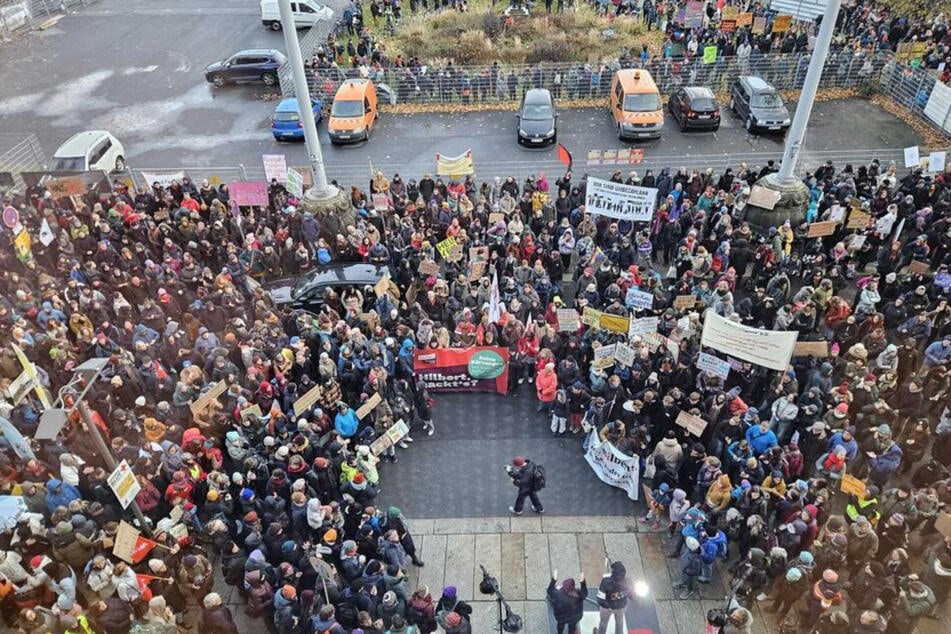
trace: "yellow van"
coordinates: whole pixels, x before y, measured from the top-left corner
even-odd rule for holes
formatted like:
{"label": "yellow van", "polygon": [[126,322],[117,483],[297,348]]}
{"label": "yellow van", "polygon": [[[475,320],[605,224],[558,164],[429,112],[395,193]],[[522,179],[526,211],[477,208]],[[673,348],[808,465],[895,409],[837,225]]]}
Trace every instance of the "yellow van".
{"label": "yellow van", "polygon": [[367,78],[347,79],[338,89],[334,97],[328,122],[328,131],[332,144],[369,140],[373,128],[378,117],[378,97],[374,84]]}
{"label": "yellow van", "polygon": [[642,69],[621,69],[614,74],[610,90],[610,106],[617,129],[619,139],[655,139],[661,137],[664,119],[663,109],[658,88],[649,72]]}

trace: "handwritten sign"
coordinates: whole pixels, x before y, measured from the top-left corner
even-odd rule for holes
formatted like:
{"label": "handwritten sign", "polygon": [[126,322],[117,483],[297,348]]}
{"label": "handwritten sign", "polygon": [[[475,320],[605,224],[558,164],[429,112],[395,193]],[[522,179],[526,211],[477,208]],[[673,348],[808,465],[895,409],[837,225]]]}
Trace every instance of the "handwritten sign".
{"label": "handwritten sign", "polygon": [[131,525],[124,521],[120,521],[113,544],[113,555],[129,564],[133,564],[133,555],[140,532]]}
{"label": "handwritten sign", "polygon": [[807,235],[810,238],[827,236],[833,234],[836,228],[837,224],[835,221],[829,220],[831,221],[814,222],[809,225]]}
{"label": "handwritten sign", "polygon": [[586,325],[596,328],[600,328],[600,321],[602,316],[602,312],[587,306],[585,306],[581,318],[581,322]]}
{"label": "handwritten sign", "polygon": [[676,419],[676,424],[686,429],[691,434],[697,437],[701,437],[708,423],[698,416],[689,413],[685,411],[681,410]]}
{"label": "handwritten sign", "polygon": [[424,260],[420,262],[418,268],[418,272],[422,275],[426,276],[433,275],[438,275],[440,272],[440,265],[432,260]]}
{"label": "handwritten sign", "polygon": [[604,368],[609,367],[614,364],[614,356],[616,348],[616,344],[611,344],[609,345],[603,345],[595,349],[594,350],[594,358],[591,364],[598,368]]}
{"label": "handwritten sign", "polygon": [[929,269],[929,263],[923,262],[917,260],[913,260],[907,267],[908,272],[914,274],[923,275],[928,273]]}
{"label": "handwritten sign", "polygon": [[252,206],[267,207],[269,204],[268,189],[267,183],[261,182],[244,182],[234,181],[229,186],[229,190],[232,202],[239,206]]}
{"label": "handwritten sign", "polygon": [[625,316],[620,316],[604,313],[603,312],[598,323],[602,329],[617,333],[626,334],[629,329],[629,318]]}
{"label": "handwritten sign", "polygon": [[936,530],[946,538],[951,538],[951,513],[945,512],[941,512],[936,519],[934,526]]}
{"label": "handwritten sign", "polygon": [[500,212],[494,212],[489,214],[488,221],[490,225],[501,221],[504,222],[505,220],[505,215]]}
{"label": "handwritten sign", "polygon": [[409,432],[409,426],[401,419],[392,426],[386,430],[386,433],[382,434],[370,444],[370,450],[374,455],[379,456],[391,447],[401,441]]}
{"label": "handwritten sign", "polygon": [[190,410],[193,415],[202,411],[210,405],[212,401],[216,400],[219,396],[225,392],[227,388],[226,382],[222,380],[215,383],[207,391],[202,394],[194,401],[189,404]]}
{"label": "handwritten sign", "polygon": [[557,310],[558,327],[560,332],[576,332],[580,327],[581,323],[577,311],[573,308],[562,308]]}
{"label": "handwritten sign", "polygon": [[698,369],[714,374],[723,379],[727,378],[731,368],[730,363],[713,355],[704,352],[700,352],[696,365]]}
{"label": "handwritten sign", "polygon": [[460,260],[463,258],[464,252],[463,246],[460,244],[454,244],[443,257],[449,262],[455,262]]}
{"label": "handwritten sign", "polygon": [[774,20],[772,28],[772,32],[776,33],[789,31],[792,23],[792,15],[777,15]]}
{"label": "handwritten sign", "polygon": [[255,404],[240,411],[240,417],[242,421],[250,417],[255,417],[260,418],[264,416],[259,405]]}
{"label": "handwritten sign", "polygon": [[673,308],[678,311],[689,308],[692,308],[696,303],[697,297],[693,295],[678,295],[673,302]]}
{"label": "handwritten sign", "polygon": [[631,319],[628,331],[629,338],[646,335],[657,332],[659,321],[659,317],[643,317],[645,318]]}
{"label": "handwritten sign", "polygon": [[748,204],[754,206],[765,209],[772,210],[780,199],[781,193],[777,191],[760,186],[754,185],[751,189],[748,201]]}
{"label": "handwritten sign", "polygon": [[484,276],[487,264],[485,261],[472,261],[471,264],[471,269],[468,278],[470,282],[475,281],[480,279]]}
{"label": "handwritten sign", "polygon": [[311,408],[316,403],[320,396],[321,392],[321,387],[316,385],[309,390],[295,401],[293,405],[294,412],[296,416],[300,416],[304,412]]}
{"label": "handwritten sign", "polygon": [[288,169],[285,155],[281,154],[266,154],[262,156],[265,175],[265,179],[269,182],[275,180],[279,183],[284,184],[288,178]]}
{"label": "handwritten sign", "polygon": [[639,309],[651,309],[653,306],[654,296],[650,293],[631,288],[627,293],[625,303],[634,308]]}
{"label": "handwritten sign", "polygon": [[53,198],[60,198],[72,196],[81,196],[85,194],[87,189],[85,183],[81,177],[62,177],[60,178],[52,178],[47,180],[44,185]]}
{"label": "handwritten sign", "polygon": [[812,356],[822,358],[829,356],[829,349],[827,341],[801,341],[796,343],[793,352],[793,356]]}
{"label": "handwritten sign", "polygon": [[387,276],[383,276],[374,286],[374,291],[377,297],[381,297],[386,294],[389,290],[390,282],[390,278]]}
{"label": "handwritten sign", "polygon": [[761,34],[765,32],[766,20],[765,16],[758,16],[753,18],[751,32],[755,34]]}
{"label": "handwritten sign", "polygon": [[356,412],[357,417],[362,420],[364,417],[372,411],[381,403],[382,399],[379,392],[375,393],[364,403],[360,407]]}
{"label": "handwritten sign", "polygon": [[623,343],[616,343],[615,352],[615,360],[620,364],[629,367],[636,361],[636,351],[631,347]]}
{"label": "handwritten sign", "polygon": [[866,494],[866,484],[858,478],[850,474],[846,473],[842,475],[840,486],[840,490],[847,495],[853,495],[859,498],[863,498]]}
{"label": "handwritten sign", "polygon": [[752,12],[744,12],[742,13],[738,13],[735,18],[737,26],[747,26],[752,24],[753,20],[753,16]]}
{"label": "handwritten sign", "polygon": [[847,229],[863,229],[867,227],[871,219],[870,214],[861,211],[857,209],[852,209],[849,216],[846,226]]}
{"label": "handwritten sign", "polygon": [[448,255],[451,249],[457,245],[455,238],[450,237],[436,244],[436,248],[439,254],[444,258]]}

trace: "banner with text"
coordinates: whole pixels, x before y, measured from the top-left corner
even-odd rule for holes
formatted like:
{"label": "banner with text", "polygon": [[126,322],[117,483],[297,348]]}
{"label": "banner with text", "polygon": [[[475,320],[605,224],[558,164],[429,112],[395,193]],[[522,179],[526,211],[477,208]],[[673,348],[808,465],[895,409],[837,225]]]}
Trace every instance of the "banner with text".
{"label": "banner with text", "polygon": [[494,392],[505,394],[507,390],[509,365],[509,349],[501,347],[471,347],[464,349],[431,349],[417,350],[415,354],[414,368],[418,378],[424,380],[432,392]]}
{"label": "banner with text", "polygon": [[711,310],[706,310],[704,326],[702,333],[701,344],[732,356],[774,370],[785,371],[793,354],[798,335],[797,331],[772,331],[754,328],[733,322],[718,315]]}
{"label": "banner with text", "polygon": [[598,435],[598,431],[595,429],[590,432],[589,445],[585,455],[585,459],[599,478],[607,484],[623,489],[631,500],[639,500],[639,460],[637,455],[630,456],[620,451],[609,441],[602,442]]}
{"label": "banner with text", "polygon": [[658,189],[621,184],[597,178],[588,178],[587,183],[585,205],[585,212],[622,220],[650,222],[656,207]]}

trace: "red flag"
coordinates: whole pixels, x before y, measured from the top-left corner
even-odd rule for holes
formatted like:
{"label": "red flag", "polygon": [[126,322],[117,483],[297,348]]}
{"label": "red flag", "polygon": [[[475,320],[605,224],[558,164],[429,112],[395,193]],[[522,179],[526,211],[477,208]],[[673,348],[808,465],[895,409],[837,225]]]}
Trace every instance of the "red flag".
{"label": "red flag", "polygon": [[157,543],[144,537],[138,536],[133,549],[132,558],[133,564],[138,564],[153,550]]}
{"label": "red flag", "polygon": [[572,167],[572,155],[568,150],[563,144],[559,143],[557,147],[558,160],[564,164],[570,170]]}

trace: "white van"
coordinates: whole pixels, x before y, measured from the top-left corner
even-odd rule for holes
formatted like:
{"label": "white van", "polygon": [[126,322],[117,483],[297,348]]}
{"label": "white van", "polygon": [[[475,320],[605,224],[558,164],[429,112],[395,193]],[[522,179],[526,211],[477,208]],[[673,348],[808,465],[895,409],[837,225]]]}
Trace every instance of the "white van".
{"label": "white van", "polygon": [[[334,13],[332,9],[312,0],[291,0],[290,4],[294,23],[297,28],[309,28],[322,21],[333,19]],[[262,16],[262,23],[267,27],[275,31],[280,31],[282,27],[279,8],[277,0],[261,0],[260,5]]]}
{"label": "white van", "polygon": [[64,142],[56,151],[48,168],[51,171],[79,172],[94,171],[120,172],[125,168],[124,147],[110,132],[99,130],[91,130],[77,133]]}

